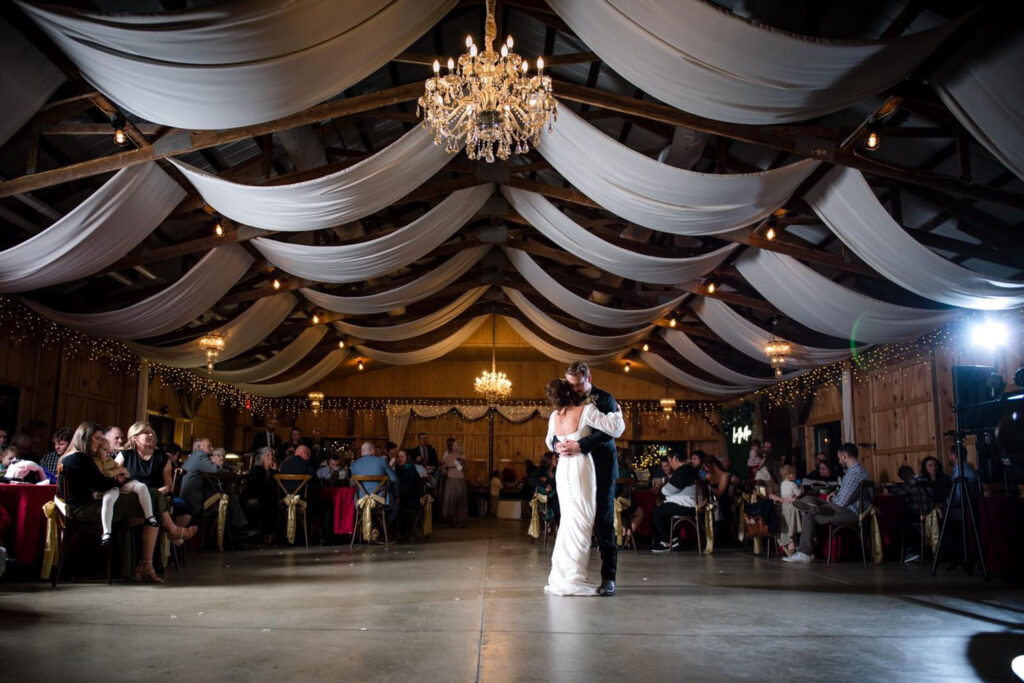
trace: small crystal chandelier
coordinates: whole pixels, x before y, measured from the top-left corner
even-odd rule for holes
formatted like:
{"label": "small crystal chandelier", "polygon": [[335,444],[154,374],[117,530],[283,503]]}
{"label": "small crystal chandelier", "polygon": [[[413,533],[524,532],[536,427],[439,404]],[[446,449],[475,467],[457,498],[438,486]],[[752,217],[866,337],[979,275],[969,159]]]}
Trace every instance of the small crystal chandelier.
{"label": "small crystal chandelier", "polygon": [[310,401],[313,413],[318,413],[322,405],[324,398],[324,393],[317,391],[313,391],[315,392],[310,392],[307,396]]}
{"label": "small crystal chandelier", "polygon": [[781,339],[773,334],[769,341],[765,344],[764,351],[774,369],[776,378],[780,378],[783,373],[783,367],[792,350],[792,346],[790,342]]}
{"label": "small crystal chandelier", "polygon": [[521,154],[538,145],[545,124],[551,129],[549,121],[557,118],[557,105],[552,93],[551,77],[543,75],[543,58],[538,58],[536,75],[528,77],[529,63],[513,52],[514,40],[510,35],[497,53],[493,48],[497,30],[494,14],[495,0],[487,0],[484,51],[479,52],[470,35],[466,39],[467,53],[459,57],[457,66],[453,59],[447,59],[447,72],[441,76],[441,64],[437,59],[433,63],[434,76],[426,80],[424,93],[417,102],[417,114],[422,113],[424,127],[432,130],[435,144],[444,147],[448,153],[456,153],[463,144],[470,159],[482,159],[491,164],[496,157],[506,161],[511,154]]}
{"label": "small crystal chandelier", "polygon": [[676,404],[676,400],[668,395],[669,389],[669,382],[665,381],[665,396],[658,400],[663,413],[671,413],[674,411]]}
{"label": "small crystal chandelier", "polygon": [[499,399],[507,399],[512,393],[512,384],[504,372],[497,372],[495,358],[496,318],[492,313],[492,363],[490,371],[484,371],[474,382],[474,388],[475,392],[485,397],[492,403]]}
{"label": "small crystal chandelier", "polygon": [[215,363],[219,357],[220,353],[225,349],[226,341],[224,337],[216,333],[212,333],[203,336],[199,339],[198,344],[206,353],[207,365],[207,371],[212,372]]}

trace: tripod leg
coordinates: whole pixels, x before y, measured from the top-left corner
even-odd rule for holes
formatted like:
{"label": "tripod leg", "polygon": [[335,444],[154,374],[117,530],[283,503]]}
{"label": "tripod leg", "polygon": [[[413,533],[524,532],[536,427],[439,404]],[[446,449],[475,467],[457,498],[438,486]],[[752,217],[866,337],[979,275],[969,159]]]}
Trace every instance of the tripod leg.
{"label": "tripod leg", "polygon": [[932,577],[936,575],[938,565],[944,540],[946,536],[946,531],[949,520],[949,513],[953,497],[954,488],[951,488],[945,505],[943,518],[938,541],[936,546],[933,550],[933,560],[931,572]]}
{"label": "tripod leg", "polygon": [[962,477],[958,477],[954,485],[954,490],[959,490],[960,498],[961,526],[961,540],[963,564],[969,575],[973,575],[973,571],[969,559],[969,551],[967,529],[967,513],[970,508],[968,504],[968,492]]}
{"label": "tripod leg", "polygon": [[985,557],[985,550],[983,546],[974,512],[974,508],[968,494],[966,504],[966,510],[970,520],[970,527],[972,532],[979,558],[979,561],[983,577],[987,580],[989,577]]}

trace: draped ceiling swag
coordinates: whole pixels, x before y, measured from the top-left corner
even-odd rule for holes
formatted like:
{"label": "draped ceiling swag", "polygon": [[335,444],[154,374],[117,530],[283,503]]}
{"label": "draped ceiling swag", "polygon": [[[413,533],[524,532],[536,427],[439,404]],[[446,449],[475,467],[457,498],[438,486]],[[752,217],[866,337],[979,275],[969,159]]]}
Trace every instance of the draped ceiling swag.
{"label": "draped ceiling swag", "polygon": [[[532,153],[493,167],[446,154],[417,123],[413,107],[435,55],[459,55],[466,32],[478,37],[482,4],[448,0],[253,0],[147,14],[105,14],[18,0],[0,16],[0,287],[51,320],[96,336],[121,339],[141,358],[199,372],[206,359],[195,339],[213,331],[227,342],[210,377],[263,397],[299,395],[334,372],[350,372],[356,358],[393,366],[431,362],[460,349],[492,313],[500,316],[538,356],[562,362],[578,358],[612,369],[629,358],[642,378],[714,397],[736,396],[774,382],[762,346],[775,334],[793,343],[788,375],[848,357],[853,347],[910,340],[972,310],[997,312],[1024,306],[1024,260],[1016,227],[1024,222],[1024,89],[1017,84],[1024,36],[995,9],[965,6],[946,16],[913,4],[852,20],[838,1],[821,3],[820,26],[793,27],[771,14],[742,17],[706,0],[530,0],[498,5],[501,28],[529,60],[543,53],[560,99],[558,120]],[[112,147],[107,120],[126,118],[129,147]],[[859,147],[870,126],[884,143],[873,156]]]}

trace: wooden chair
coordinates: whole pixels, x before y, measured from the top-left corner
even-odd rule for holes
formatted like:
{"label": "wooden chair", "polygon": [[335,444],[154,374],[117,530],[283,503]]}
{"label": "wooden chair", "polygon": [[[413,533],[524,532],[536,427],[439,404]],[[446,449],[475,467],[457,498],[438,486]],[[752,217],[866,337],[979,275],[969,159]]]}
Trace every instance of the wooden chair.
{"label": "wooden chair", "polygon": [[[628,509],[620,513],[620,521],[624,530],[624,537],[623,544],[631,546],[634,553],[638,553],[636,543],[631,527],[631,522]],[[632,486],[633,480],[629,478],[620,478],[615,481],[616,487],[621,487],[621,491],[622,495],[616,497],[624,497],[631,501],[632,495]]]}
{"label": "wooden chair", "polygon": [[[170,495],[170,507],[173,518],[174,499],[180,499],[182,480],[184,476],[184,470],[176,466],[172,471],[172,481]],[[177,569],[187,564],[187,555],[188,543],[176,544],[171,540],[171,557]]]}
{"label": "wooden chair", "polygon": [[[274,475],[281,496],[278,509],[278,527],[280,527],[280,519],[283,508],[287,509],[287,495],[297,495],[306,502],[306,507],[296,506],[296,514],[301,516],[302,530],[306,548],[309,549],[309,521],[308,517],[309,507],[309,489],[308,485],[312,478],[309,474],[278,474]],[[290,492],[286,482],[292,482],[297,484]]]}
{"label": "wooden chair", "polygon": [[[366,495],[377,495],[387,501],[387,487],[390,480],[387,475],[352,475],[351,482],[357,487],[356,496],[357,504],[355,518],[355,527],[350,542],[350,548],[353,547],[357,536],[362,536],[363,511],[358,505],[358,500]],[[389,548],[390,543],[388,535],[386,506],[380,505],[375,508],[374,514],[379,515],[379,520],[383,531],[385,542],[385,549]],[[367,486],[371,484],[375,484],[371,491]]]}
{"label": "wooden chair", "polygon": [[778,554],[778,546],[776,536],[770,529],[765,518],[758,515],[748,515],[745,509],[746,503],[762,500],[769,500],[767,486],[763,481],[757,481],[749,480],[745,485],[746,492],[740,495],[740,523],[744,528],[744,548],[748,539],[753,543],[753,539],[764,539],[766,547],[765,552],[766,559],[770,559],[773,547]]}
{"label": "wooden chair", "polygon": [[[205,484],[210,486],[204,486],[204,492],[208,489],[214,492],[222,492],[231,495],[239,495],[238,487],[244,483],[244,478],[229,472],[219,471],[221,472],[202,472],[201,476]],[[200,512],[199,519],[195,520],[198,527],[198,535],[200,539],[197,550],[202,553],[205,540],[209,533],[210,523],[212,519],[212,528],[216,530],[216,521],[219,508],[215,505]],[[225,536],[230,528],[229,524]]]}
{"label": "wooden chair", "polygon": [[[698,556],[702,556],[703,552],[702,537],[702,533],[700,521],[695,513],[693,517],[686,515],[676,515],[671,517],[670,524],[670,545],[677,537],[677,531],[681,525],[687,525],[693,528],[696,536],[696,541]],[[701,480],[697,480],[694,485],[695,497],[696,504],[695,509],[708,499],[709,493],[706,482]]]}
{"label": "wooden chair", "polygon": [[932,491],[933,487],[930,482],[916,480],[912,483],[905,502],[904,517],[900,527],[899,560],[902,564],[906,545],[905,541],[908,527],[918,530],[919,549],[917,563],[923,567],[925,552],[925,520],[935,504]]}
{"label": "wooden chair", "polygon": [[[96,535],[98,540],[103,535],[101,522],[90,522],[77,520],[72,517],[62,514],[58,505],[57,517],[59,553],[55,566],[51,568],[50,579],[51,587],[56,588],[60,578],[64,560],[68,548],[75,536],[81,534],[89,534]],[[113,541],[106,546],[106,577],[108,585],[112,583],[112,557]],[[60,486],[58,490],[60,498],[67,502],[67,494],[68,474],[64,473],[58,479]]]}
{"label": "wooden chair", "polygon": [[[866,523],[870,523],[862,513],[855,521],[847,522],[833,522],[828,525],[828,548],[826,559],[827,564],[831,563],[832,556],[833,538],[838,531],[848,528],[856,532],[860,541],[863,565],[867,566],[864,528]],[[859,508],[862,512],[872,505],[872,497],[875,486],[874,482],[870,480],[863,480],[858,487]]]}

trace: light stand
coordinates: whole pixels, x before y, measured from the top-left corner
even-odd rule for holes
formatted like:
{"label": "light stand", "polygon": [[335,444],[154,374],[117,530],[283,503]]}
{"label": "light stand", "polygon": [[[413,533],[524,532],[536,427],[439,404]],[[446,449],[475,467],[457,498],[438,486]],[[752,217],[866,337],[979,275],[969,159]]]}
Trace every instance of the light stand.
{"label": "light stand", "polygon": [[[964,433],[961,429],[961,407],[958,402],[954,408],[955,430],[955,446],[957,453],[957,468],[945,505],[942,524],[937,545],[934,549],[934,554],[931,572],[932,577],[936,574],[950,518],[950,513],[955,500],[959,500],[960,514],[962,562],[969,574],[974,574],[970,563],[968,529],[978,554],[982,574],[985,579],[989,579],[985,558],[985,554],[974,511],[975,507],[966,473],[965,452],[963,446],[963,437]],[[980,465],[976,472],[978,479],[978,497],[980,501],[981,471]]]}

